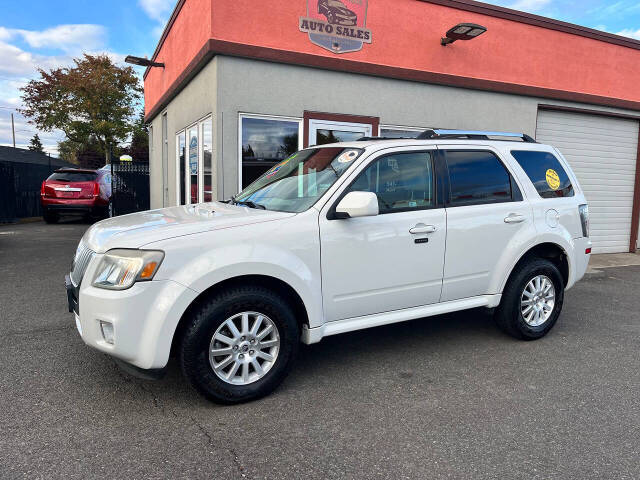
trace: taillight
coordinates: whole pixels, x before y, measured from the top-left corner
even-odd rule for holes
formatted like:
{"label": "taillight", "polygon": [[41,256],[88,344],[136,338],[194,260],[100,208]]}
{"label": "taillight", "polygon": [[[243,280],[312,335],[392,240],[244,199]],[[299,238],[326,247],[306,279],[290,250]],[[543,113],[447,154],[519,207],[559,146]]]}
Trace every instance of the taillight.
{"label": "taillight", "polygon": [[41,196],[45,196],[45,186],[46,180],[42,182],[41,189]]}
{"label": "taillight", "polygon": [[100,192],[99,182],[95,182],[94,185],[94,191],[93,195],[94,197],[98,197]]}
{"label": "taillight", "polygon": [[579,205],[579,212],[582,228],[583,237],[589,237],[589,212],[587,204]]}

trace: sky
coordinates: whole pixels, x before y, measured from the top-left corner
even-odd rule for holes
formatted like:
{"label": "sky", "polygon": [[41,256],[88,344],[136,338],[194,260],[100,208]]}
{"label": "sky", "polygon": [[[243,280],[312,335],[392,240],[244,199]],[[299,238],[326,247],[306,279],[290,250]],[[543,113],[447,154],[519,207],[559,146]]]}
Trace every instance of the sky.
{"label": "sky", "polygon": [[[0,115],[0,145],[12,144],[10,114],[15,113],[16,146],[25,147],[37,129],[17,112],[21,105],[19,88],[31,79],[38,77],[36,69],[40,67],[46,70],[68,65],[84,51],[92,53],[105,53],[121,63],[126,55],[151,56],[176,0],[30,0],[22,1],[0,0]],[[633,38],[640,39],[640,0],[500,0],[487,2],[549,17]],[[57,142],[64,138],[63,133],[55,132],[38,132],[46,150],[55,155],[57,151]],[[143,71],[142,67],[135,67],[141,77]]]}

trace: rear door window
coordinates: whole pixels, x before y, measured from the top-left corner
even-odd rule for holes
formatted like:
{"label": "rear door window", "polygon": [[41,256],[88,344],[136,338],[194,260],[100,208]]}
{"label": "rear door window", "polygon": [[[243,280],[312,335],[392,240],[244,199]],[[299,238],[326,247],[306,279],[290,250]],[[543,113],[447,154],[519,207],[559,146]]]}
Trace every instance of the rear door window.
{"label": "rear door window", "polygon": [[543,198],[569,197],[574,196],[574,190],[569,177],[557,158],[553,154],[548,152],[519,150],[510,152],[523,169],[535,187],[539,195]]}
{"label": "rear door window", "polygon": [[64,182],[86,182],[95,181],[97,178],[97,174],[88,172],[55,172],[47,179],[50,180]]}
{"label": "rear door window", "polygon": [[503,164],[495,154],[489,151],[456,150],[446,150],[445,157],[449,172],[450,184],[450,197],[449,206],[461,206],[507,202],[522,199],[520,191]]}

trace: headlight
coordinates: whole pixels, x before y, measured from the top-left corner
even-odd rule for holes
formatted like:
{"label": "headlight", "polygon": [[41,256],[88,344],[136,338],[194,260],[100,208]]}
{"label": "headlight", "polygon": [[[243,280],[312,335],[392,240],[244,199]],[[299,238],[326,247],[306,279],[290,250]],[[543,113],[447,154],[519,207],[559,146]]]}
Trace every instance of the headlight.
{"label": "headlight", "polygon": [[152,280],[160,265],[164,257],[164,252],[160,251],[119,249],[115,249],[107,252],[102,259],[94,279],[93,286],[108,289],[119,290],[123,290],[131,287],[135,282]]}

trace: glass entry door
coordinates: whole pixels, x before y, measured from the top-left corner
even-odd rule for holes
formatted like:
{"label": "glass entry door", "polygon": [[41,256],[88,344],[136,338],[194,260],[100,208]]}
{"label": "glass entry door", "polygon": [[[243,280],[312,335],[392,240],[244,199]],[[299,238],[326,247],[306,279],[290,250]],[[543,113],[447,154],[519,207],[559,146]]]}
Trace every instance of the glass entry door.
{"label": "glass entry door", "polygon": [[372,124],[355,123],[309,119],[309,130],[308,134],[309,146],[319,145],[340,142],[353,141],[366,136],[372,136],[373,128]]}
{"label": "glass entry door", "polygon": [[181,205],[214,201],[213,152],[213,141],[212,118],[208,117],[176,135],[177,158],[177,168],[178,180],[176,184],[177,188],[177,203]]}

